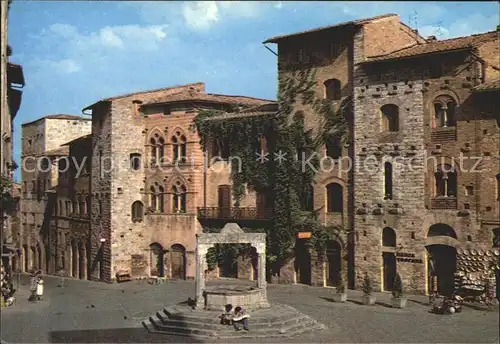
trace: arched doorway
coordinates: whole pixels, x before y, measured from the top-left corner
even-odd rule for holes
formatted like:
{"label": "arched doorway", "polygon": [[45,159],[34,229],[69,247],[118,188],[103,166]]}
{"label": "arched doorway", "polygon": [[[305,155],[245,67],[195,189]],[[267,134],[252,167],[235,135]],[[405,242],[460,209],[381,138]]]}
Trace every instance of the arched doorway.
{"label": "arched doorway", "polygon": [[297,283],[306,284],[310,285],[312,280],[311,275],[311,255],[309,249],[305,244],[306,243],[305,239],[296,239],[295,248],[295,270],[297,274]]}
{"label": "arched doorway", "polygon": [[78,243],[78,247],[79,255],[78,253],[79,259],[79,276],[78,274],[79,279],[85,279],[86,277],[86,260],[85,245],[81,242]]}
{"label": "arched doorway", "polygon": [[393,291],[394,280],[396,276],[397,272],[397,268],[396,259],[394,251],[396,247],[396,234],[394,230],[389,227],[385,227],[382,232],[382,239],[383,251],[382,255],[383,261],[383,289],[386,291]]}
{"label": "arched doorway", "polygon": [[175,244],[171,246],[171,279],[185,279],[186,276],[185,272],[186,262],[186,254],[184,246],[179,244]]}
{"label": "arched doorway", "polygon": [[327,270],[326,268],[327,276],[327,282],[326,280],[328,286],[336,286],[341,278],[341,269],[342,251],[341,246],[336,240],[332,240],[327,242],[326,250],[327,264]]}
{"label": "arched doorway", "polygon": [[238,278],[238,255],[234,248],[234,244],[219,244],[218,248],[223,250],[223,254],[222,258],[219,262],[219,272],[220,277],[231,278]]}
{"label": "arched doorway", "polygon": [[[429,293],[432,293],[435,289],[441,295],[448,296],[452,295],[454,288],[454,275],[456,271],[456,248],[443,241],[443,244],[436,240],[436,241],[431,244],[426,246],[428,253],[428,259]],[[430,227],[427,236],[429,238],[436,237],[440,237],[457,239],[456,234],[452,227],[445,224],[435,224]]]}
{"label": "arched doorway", "polygon": [[158,243],[154,243],[150,245],[151,258],[150,256],[150,276],[164,277],[164,251],[162,246]]}

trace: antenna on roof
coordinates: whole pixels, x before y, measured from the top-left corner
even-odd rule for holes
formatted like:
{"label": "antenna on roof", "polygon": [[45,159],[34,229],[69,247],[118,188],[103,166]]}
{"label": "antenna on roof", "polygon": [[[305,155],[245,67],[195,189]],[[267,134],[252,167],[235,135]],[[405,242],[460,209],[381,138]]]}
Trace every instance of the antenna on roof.
{"label": "antenna on roof", "polygon": [[409,26],[414,28],[414,29],[418,31],[418,14],[417,10],[413,10],[410,16],[409,25]]}
{"label": "antenna on roof", "polygon": [[442,21],[439,21],[437,25],[435,32],[434,30],[434,35],[437,37],[441,38],[443,32],[442,31]]}

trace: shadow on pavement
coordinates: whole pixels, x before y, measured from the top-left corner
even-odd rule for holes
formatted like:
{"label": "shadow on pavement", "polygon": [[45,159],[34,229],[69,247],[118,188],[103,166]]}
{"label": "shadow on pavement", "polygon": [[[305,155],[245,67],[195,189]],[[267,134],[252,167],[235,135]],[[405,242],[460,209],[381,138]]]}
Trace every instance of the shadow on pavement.
{"label": "shadow on pavement", "polygon": [[410,299],[408,299],[408,302],[410,302],[418,304],[425,306],[429,306],[430,308],[431,304],[428,303],[430,302],[424,302],[416,300]]}
{"label": "shadow on pavement", "polygon": [[388,308],[393,308],[392,305],[382,302],[378,301],[374,303],[376,304],[374,305],[376,305]]}
{"label": "shadow on pavement", "polygon": [[49,341],[52,343],[161,343],[165,342],[188,343],[199,343],[203,342],[193,337],[185,336],[179,336],[149,333],[142,327],[140,328],[119,328],[113,329],[91,330],[57,331],[49,332]]}
{"label": "shadow on pavement", "polygon": [[335,301],[331,298],[325,297],[319,297],[319,298],[324,300],[328,302],[333,302]]}
{"label": "shadow on pavement", "polygon": [[364,305],[364,303],[359,301],[348,299],[347,302],[349,302],[359,305]]}

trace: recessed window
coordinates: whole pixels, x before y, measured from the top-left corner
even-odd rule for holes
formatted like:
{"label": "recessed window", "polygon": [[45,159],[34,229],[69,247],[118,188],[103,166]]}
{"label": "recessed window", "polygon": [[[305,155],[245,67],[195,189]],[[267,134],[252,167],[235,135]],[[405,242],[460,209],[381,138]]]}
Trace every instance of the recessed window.
{"label": "recessed window", "polygon": [[456,197],[457,193],[457,175],[455,169],[449,165],[444,164],[439,166],[437,170],[434,175],[435,181],[435,197]]}
{"label": "recessed window", "polygon": [[340,80],[336,79],[330,79],[324,82],[325,92],[325,98],[328,100],[340,100],[342,96],[341,95],[341,84]]}
{"label": "recessed window", "polygon": [[132,221],[135,222],[139,222],[143,220],[144,214],[144,207],[141,201],[135,201],[132,205]]}
{"label": "recessed window", "polygon": [[434,110],[433,127],[452,127],[456,125],[456,113],[455,115],[457,103],[452,97],[445,95],[437,97],[434,101]]}
{"label": "recessed window", "polygon": [[338,137],[328,137],[326,141],[326,155],[331,158],[334,159],[338,159],[342,156],[342,152],[341,139]]}
{"label": "recessed window", "polygon": [[399,131],[399,107],[393,104],[386,104],[381,107],[382,121],[382,130],[385,131],[389,131],[394,132]]}
{"label": "recessed window", "polygon": [[134,153],[130,154],[130,166],[134,171],[140,170],[141,166],[141,154],[137,153]]}
{"label": "recessed window", "polygon": [[187,189],[182,183],[178,182],[172,187],[173,200],[172,198],[172,209],[173,213],[185,213],[186,211],[187,193]]}
{"label": "recessed window", "polygon": [[474,195],[474,187],[471,185],[469,185],[465,187],[465,191],[467,197],[468,196]]}
{"label": "recessed window", "polygon": [[343,213],[343,189],[341,185],[336,183],[331,183],[326,186],[327,196],[327,212],[332,213]]}
{"label": "recessed window", "polygon": [[392,164],[388,162],[385,162],[384,167],[384,199],[391,200],[392,200],[393,196],[393,171]]}

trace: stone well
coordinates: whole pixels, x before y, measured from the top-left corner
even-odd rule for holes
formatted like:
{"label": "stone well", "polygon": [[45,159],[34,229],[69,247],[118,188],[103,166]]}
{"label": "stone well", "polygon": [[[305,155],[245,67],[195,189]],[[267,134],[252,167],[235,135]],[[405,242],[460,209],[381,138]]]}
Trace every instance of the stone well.
{"label": "stone well", "polygon": [[[241,306],[247,309],[268,308],[269,304],[267,300],[266,263],[266,234],[262,233],[246,233],[235,223],[229,223],[224,226],[220,233],[203,233],[197,234],[196,259],[196,277],[195,281],[196,289],[196,308],[210,310],[219,310],[223,309],[225,305],[230,304],[234,306]],[[255,248],[258,255],[258,279],[257,286],[253,287],[243,286],[219,286],[208,288],[205,287],[205,271],[207,266],[206,257],[209,248],[216,244],[244,244],[249,243]]]}

